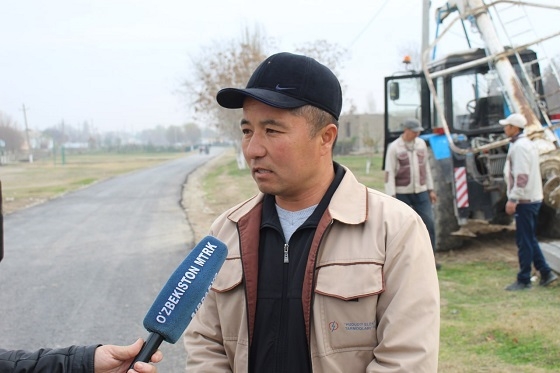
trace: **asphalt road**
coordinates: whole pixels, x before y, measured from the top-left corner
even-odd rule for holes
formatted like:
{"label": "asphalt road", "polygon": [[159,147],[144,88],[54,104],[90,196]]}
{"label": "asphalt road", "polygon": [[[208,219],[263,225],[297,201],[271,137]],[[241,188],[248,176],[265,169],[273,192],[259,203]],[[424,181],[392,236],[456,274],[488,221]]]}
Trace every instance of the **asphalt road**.
{"label": "asphalt road", "polygon": [[[69,345],[112,344],[130,344],[139,337],[147,338],[148,334],[142,323],[145,315],[168,278],[196,243],[180,202],[184,183],[189,173],[215,156],[221,150],[213,148],[209,155],[194,154],[150,168],[113,178],[39,205],[4,216],[4,258],[0,265],[0,347],[8,349],[36,349],[44,347],[65,347]],[[181,339],[175,345],[164,342],[160,348],[164,354],[164,360],[157,366],[160,373],[184,371],[185,354]]]}

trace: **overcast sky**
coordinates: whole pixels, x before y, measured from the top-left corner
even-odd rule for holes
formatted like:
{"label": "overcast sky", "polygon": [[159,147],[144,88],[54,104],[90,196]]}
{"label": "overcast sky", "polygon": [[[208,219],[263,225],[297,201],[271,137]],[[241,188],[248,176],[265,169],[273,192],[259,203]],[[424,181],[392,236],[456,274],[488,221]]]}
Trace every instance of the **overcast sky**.
{"label": "overcast sky", "polygon": [[[259,25],[267,36],[279,40],[279,50],[291,51],[304,43],[324,39],[348,49],[350,54],[341,77],[348,87],[347,94],[362,112],[368,110],[374,100],[378,113],[383,109],[383,77],[401,68],[399,53],[403,46],[421,44],[421,0],[285,0],[277,3],[265,1],[111,0],[19,0],[4,1],[0,9],[0,111],[9,116],[23,128],[24,121],[22,105],[26,105],[28,125],[33,129],[43,129],[63,122],[76,126],[86,121],[99,131],[118,130],[134,131],[161,125],[181,125],[191,120],[185,98],[178,93],[182,82],[189,77],[189,58],[199,56],[200,50],[216,41],[238,39],[243,29]],[[437,6],[443,1],[431,1]]]}

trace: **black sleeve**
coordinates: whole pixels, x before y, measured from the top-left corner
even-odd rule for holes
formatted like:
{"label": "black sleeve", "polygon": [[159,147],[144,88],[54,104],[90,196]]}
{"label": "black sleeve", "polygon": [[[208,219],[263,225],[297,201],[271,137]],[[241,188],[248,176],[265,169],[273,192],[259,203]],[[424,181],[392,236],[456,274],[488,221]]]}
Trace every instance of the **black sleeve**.
{"label": "black sleeve", "polygon": [[35,351],[13,350],[6,350],[0,349],[0,372],[5,373],[94,373],[94,355],[97,345],[91,346],[73,346],[65,348],[53,349],[42,349]]}

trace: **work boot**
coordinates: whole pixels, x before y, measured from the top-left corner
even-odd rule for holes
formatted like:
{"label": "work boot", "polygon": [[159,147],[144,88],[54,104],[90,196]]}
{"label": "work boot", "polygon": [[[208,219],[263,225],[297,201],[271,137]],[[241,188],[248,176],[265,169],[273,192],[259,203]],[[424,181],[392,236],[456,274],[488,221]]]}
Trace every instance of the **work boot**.
{"label": "work boot", "polygon": [[546,276],[542,276],[539,282],[539,285],[545,287],[549,285],[558,279],[558,276],[552,271],[550,271]]}
{"label": "work boot", "polygon": [[510,291],[514,291],[527,290],[532,288],[532,287],[531,283],[527,283],[527,284],[517,281],[509,285],[505,288],[505,290]]}

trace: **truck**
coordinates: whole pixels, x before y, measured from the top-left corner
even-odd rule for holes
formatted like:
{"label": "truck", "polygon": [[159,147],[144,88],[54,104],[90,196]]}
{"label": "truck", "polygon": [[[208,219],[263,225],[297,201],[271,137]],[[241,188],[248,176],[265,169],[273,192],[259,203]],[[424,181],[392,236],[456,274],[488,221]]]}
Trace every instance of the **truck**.
{"label": "truck", "polygon": [[[499,121],[514,112],[523,114],[529,122],[523,132],[538,145],[544,195],[537,231],[540,237],[560,238],[560,89],[557,63],[547,57],[545,47],[551,41],[560,39],[558,29],[543,36],[537,34],[528,17],[530,8],[560,13],[560,6],[526,1],[453,0],[435,10],[437,31],[434,41],[423,46],[421,70],[409,68],[384,78],[385,90],[384,139],[385,147],[401,135],[403,119],[412,117],[418,119],[424,127],[421,137],[427,142],[430,153],[430,167],[439,201],[433,205],[436,230],[436,251],[452,250],[462,245],[466,237],[477,236],[469,227],[475,222],[510,226],[513,218],[504,211],[507,200],[504,168],[509,142]],[[451,31],[463,28],[467,48],[436,57],[436,53]],[[518,36],[523,21],[530,35]]]}

